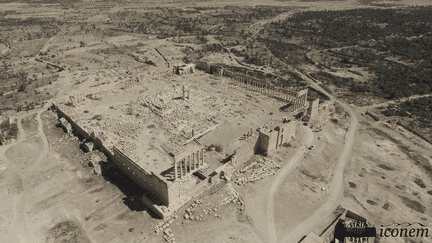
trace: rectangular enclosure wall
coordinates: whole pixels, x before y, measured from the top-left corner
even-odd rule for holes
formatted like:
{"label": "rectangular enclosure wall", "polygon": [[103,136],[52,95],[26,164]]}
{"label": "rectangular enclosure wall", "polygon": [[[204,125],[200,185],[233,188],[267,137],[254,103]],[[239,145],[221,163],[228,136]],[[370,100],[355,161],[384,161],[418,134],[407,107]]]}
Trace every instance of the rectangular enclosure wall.
{"label": "rectangular enclosure wall", "polygon": [[141,187],[145,190],[153,194],[156,198],[152,199],[155,203],[160,205],[169,206],[168,190],[168,186],[166,181],[155,174],[153,172],[149,173],[145,171],[141,168],[129,158],[116,148],[114,146],[114,156],[113,163],[118,167],[130,178]]}

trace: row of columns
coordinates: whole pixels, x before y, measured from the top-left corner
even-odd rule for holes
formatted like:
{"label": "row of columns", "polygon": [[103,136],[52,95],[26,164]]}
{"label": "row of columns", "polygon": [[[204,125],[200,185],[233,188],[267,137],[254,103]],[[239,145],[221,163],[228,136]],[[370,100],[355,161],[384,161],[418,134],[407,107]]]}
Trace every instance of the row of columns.
{"label": "row of columns", "polygon": [[186,176],[188,172],[189,173],[200,168],[204,163],[204,150],[205,149],[201,148],[200,149],[195,151],[188,155],[180,159],[178,159],[174,158],[174,180],[175,182],[178,178],[180,179],[184,176]]}
{"label": "row of columns", "polygon": [[252,129],[251,128],[249,132],[249,129],[247,133],[245,136],[245,140],[248,140],[252,137],[253,133]]}
{"label": "row of columns", "polygon": [[295,100],[294,101],[292,104],[291,112],[294,112],[302,108],[306,105],[307,99],[307,95],[304,95],[300,97]]}
{"label": "row of columns", "polygon": [[79,94],[71,95],[69,96],[70,102],[71,104],[75,106],[83,101],[85,101],[85,95],[81,93]]}
{"label": "row of columns", "polygon": [[257,91],[274,97],[279,98],[290,103],[295,103],[299,98],[296,97],[297,92],[288,90],[283,88],[283,85],[282,87],[268,86],[268,85],[261,82],[246,80],[242,77],[234,76],[233,79],[233,83],[238,86],[242,88],[249,89],[253,91]]}

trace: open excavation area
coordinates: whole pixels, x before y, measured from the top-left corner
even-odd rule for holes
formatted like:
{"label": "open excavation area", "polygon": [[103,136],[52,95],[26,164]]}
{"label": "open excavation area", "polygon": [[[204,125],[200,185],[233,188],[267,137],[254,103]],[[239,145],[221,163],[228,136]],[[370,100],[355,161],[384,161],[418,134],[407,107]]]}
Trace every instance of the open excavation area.
{"label": "open excavation area", "polygon": [[168,2],[146,3],[139,1],[10,1],[0,3],[0,210],[0,242],[107,242],[111,243],[166,242],[296,242],[309,243],[432,242],[432,173],[431,58],[432,8],[424,1],[408,1],[386,2],[370,0],[327,2],[323,1],[233,2]]}

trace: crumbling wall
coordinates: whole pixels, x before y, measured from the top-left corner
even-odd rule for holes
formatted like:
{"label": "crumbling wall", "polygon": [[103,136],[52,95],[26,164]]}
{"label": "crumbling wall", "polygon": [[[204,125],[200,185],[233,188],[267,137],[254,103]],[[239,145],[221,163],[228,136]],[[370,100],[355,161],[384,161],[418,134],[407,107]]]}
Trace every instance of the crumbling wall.
{"label": "crumbling wall", "polygon": [[115,147],[113,147],[113,153],[104,146],[102,140],[97,137],[93,131],[89,133],[80,127],[72,118],[76,113],[73,108],[62,105],[57,105],[53,104],[53,108],[57,111],[59,118],[65,118],[71,125],[75,134],[83,137],[83,138],[93,142],[95,147],[103,152],[111,159],[113,163],[121,169],[127,176],[133,180],[140,186],[147,191],[153,194],[156,198],[157,204],[168,206],[169,204],[168,188],[166,180],[158,175],[154,174],[153,172],[149,173],[145,171],[141,168],[128,156]]}
{"label": "crumbling wall", "polygon": [[278,137],[278,131],[277,131],[273,129],[260,129],[258,141],[258,145],[257,146],[260,154],[261,153],[267,155],[276,149]]}
{"label": "crumbling wall", "polygon": [[103,141],[105,140],[105,136],[101,135],[103,134],[98,134],[96,135],[93,131],[90,135],[90,138],[91,140],[94,144],[94,148],[104,153],[108,158],[112,159],[113,157],[113,151],[108,148],[104,146]]}
{"label": "crumbling wall", "polygon": [[138,166],[135,162],[123,153],[117,148],[113,146],[114,156],[113,163],[118,167],[130,178],[134,181],[142,188],[147,191],[151,193],[156,197],[155,203],[161,205],[169,206],[169,197],[167,181],[152,172],[149,173],[144,170]]}
{"label": "crumbling wall", "polygon": [[171,76],[174,75],[173,69],[171,68],[166,68],[166,69],[155,71],[153,74],[153,79],[158,80],[161,78],[166,78]]}
{"label": "crumbling wall", "polygon": [[192,199],[192,196],[188,194],[187,190],[179,183],[171,183],[168,188],[168,195],[170,203],[170,208],[172,208],[177,209],[181,207],[185,204]]}
{"label": "crumbling wall", "polygon": [[317,99],[309,101],[309,106],[307,112],[308,116],[309,114],[310,119],[313,119],[317,117],[318,113],[319,102],[319,98],[317,98]]}
{"label": "crumbling wall", "polygon": [[210,73],[210,65],[209,63],[200,61],[200,63],[199,61],[196,65],[196,68],[205,72]]}
{"label": "crumbling wall", "polygon": [[279,127],[277,143],[278,143],[278,146],[282,146],[284,143],[288,143],[291,142],[295,135],[296,126],[296,122],[294,121],[289,121],[285,123],[282,123]]}
{"label": "crumbling wall", "polygon": [[75,122],[73,118],[77,116],[77,113],[74,108],[69,107],[61,104],[57,105],[56,106],[53,102],[53,107],[54,107],[58,114],[58,118],[65,118],[70,124],[72,126],[73,132],[76,135],[84,138],[85,139],[89,139],[90,137],[89,133],[83,129],[80,125]]}
{"label": "crumbling wall", "polygon": [[60,121],[60,125],[63,129],[64,131],[68,133],[72,133],[73,131],[71,124],[63,117],[62,117],[58,120]]}
{"label": "crumbling wall", "polygon": [[258,136],[251,135],[253,136],[246,142],[242,145],[236,149],[233,155],[235,162],[235,164],[240,165],[246,162],[256,153],[257,149],[256,144],[257,146]]}
{"label": "crumbling wall", "polygon": [[296,121],[284,120],[281,124],[273,128],[265,127],[260,128],[259,136],[257,143],[257,152],[262,154],[267,155],[277,149],[285,143],[291,141],[295,135],[296,125]]}

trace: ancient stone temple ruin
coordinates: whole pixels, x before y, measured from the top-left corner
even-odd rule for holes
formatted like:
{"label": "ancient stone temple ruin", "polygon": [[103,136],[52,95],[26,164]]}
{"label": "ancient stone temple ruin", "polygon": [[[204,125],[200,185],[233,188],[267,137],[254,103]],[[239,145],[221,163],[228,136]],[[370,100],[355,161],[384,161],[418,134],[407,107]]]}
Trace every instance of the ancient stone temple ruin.
{"label": "ancient stone temple ruin", "polygon": [[[206,149],[210,144],[225,143],[231,158],[231,165],[241,165],[257,153],[269,155],[294,139],[297,121],[283,118],[287,114],[279,113],[272,116],[258,116],[264,111],[261,106],[245,97],[244,91],[251,92],[273,98],[272,104],[290,104],[290,111],[297,112],[311,105],[313,114],[318,102],[308,102],[307,98],[308,90],[278,87],[253,77],[233,72],[221,66],[214,66],[199,62],[198,67],[214,72],[218,77],[208,75],[203,72],[196,72],[194,63],[175,67],[179,74],[190,74],[183,77],[176,77],[171,68],[154,71],[152,76],[135,77],[131,75],[140,71],[129,72],[130,77],[111,83],[104,83],[91,88],[83,87],[70,93],[64,101],[53,103],[52,109],[56,111],[61,124],[65,131],[73,133],[92,147],[85,151],[98,150],[104,153],[108,159],[149,194],[142,199],[144,203],[161,218],[172,214],[202,190],[204,179],[215,171],[220,165],[220,161],[209,161]],[[215,79],[224,80],[223,85],[212,85]],[[248,127],[242,127],[241,119],[248,120]],[[243,137],[242,143],[236,136]]]}
{"label": "ancient stone temple ruin", "polygon": [[261,128],[259,132],[258,145],[258,151],[266,155],[272,152],[285,144],[290,142],[294,138],[295,132],[295,122],[290,120],[284,119],[282,123],[276,126],[267,125]]}

